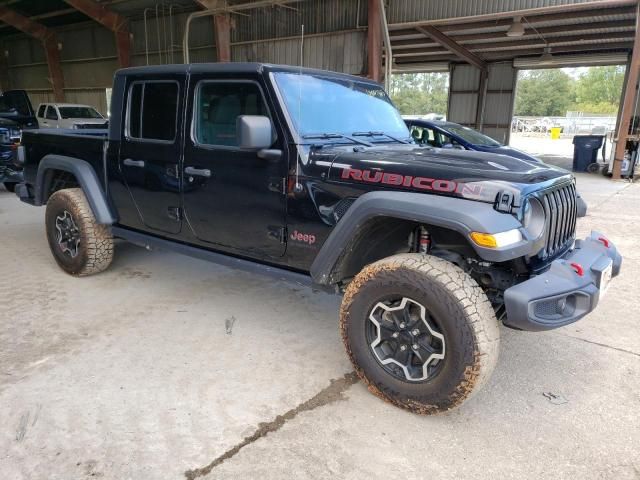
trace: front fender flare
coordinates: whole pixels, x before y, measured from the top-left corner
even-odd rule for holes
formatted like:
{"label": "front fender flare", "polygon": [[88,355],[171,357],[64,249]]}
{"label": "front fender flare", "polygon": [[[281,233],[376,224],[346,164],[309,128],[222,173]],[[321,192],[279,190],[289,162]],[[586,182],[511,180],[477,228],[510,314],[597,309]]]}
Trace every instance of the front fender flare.
{"label": "front fender flare", "polygon": [[71,173],[75,176],[83,191],[95,216],[98,223],[103,224],[111,225],[115,223],[116,219],[110,207],[97,175],[94,169],[87,161],[77,158],[52,154],[43,157],[39,164],[36,178],[34,195],[35,197],[34,205],[42,205],[46,200],[46,173],[50,170],[59,170]]}
{"label": "front fender flare", "polygon": [[332,273],[345,249],[349,246],[359,229],[368,221],[376,217],[387,217],[401,219],[450,229],[459,233],[468,239],[470,232],[497,233],[519,228],[523,236],[523,240],[511,246],[495,249],[484,248],[469,242],[480,258],[486,261],[501,262],[532,254],[533,242],[529,240],[526,232],[519,221],[514,216],[496,211],[491,204],[458,198],[409,192],[396,192],[377,191],[366,193],[358,198],[336,225],[319,252],[310,269],[310,273],[315,283],[326,285],[338,281],[332,278]]}

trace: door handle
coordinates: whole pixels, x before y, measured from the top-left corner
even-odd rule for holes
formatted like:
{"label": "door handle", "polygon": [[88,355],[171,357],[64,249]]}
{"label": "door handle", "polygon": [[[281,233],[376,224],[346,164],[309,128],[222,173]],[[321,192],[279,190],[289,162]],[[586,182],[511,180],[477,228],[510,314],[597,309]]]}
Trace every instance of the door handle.
{"label": "door handle", "polygon": [[124,165],[127,166],[143,168],[145,166],[145,162],[141,160],[135,160],[127,158],[123,162]]}
{"label": "door handle", "polygon": [[211,177],[211,170],[207,169],[200,169],[192,167],[186,167],[185,169],[185,173],[189,175],[199,176],[206,177]]}

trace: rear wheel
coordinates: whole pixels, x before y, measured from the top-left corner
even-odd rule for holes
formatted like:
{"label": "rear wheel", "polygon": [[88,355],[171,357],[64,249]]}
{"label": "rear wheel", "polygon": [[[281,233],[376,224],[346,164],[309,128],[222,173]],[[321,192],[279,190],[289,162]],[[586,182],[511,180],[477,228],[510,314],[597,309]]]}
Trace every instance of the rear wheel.
{"label": "rear wheel", "polygon": [[439,258],[416,254],[404,254],[387,258],[366,267],[348,286],[342,303],[340,323],[343,341],[356,371],[371,392],[400,407],[422,415],[445,411],[459,405],[481,387],[489,377],[497,361],[499,345],[499,326],[493,310],[485,294],[475,281],[458,267]]}
{"label": "rear wheel", "polygon": [[48,199],[45,219],[47,237],[51,251],[58,265],[69,274],[79,276],[84,276],[98,273],[106,269],[111,263],[113,256],[113,239],[108,227],[97,223],[84,194],[80,188],[71,188],[57,191]]}
{"label": "rear wheel", "polygon": [[12,192],[14,192],[17,184],[16,182],[3,182],[3,184],[7,191]]}

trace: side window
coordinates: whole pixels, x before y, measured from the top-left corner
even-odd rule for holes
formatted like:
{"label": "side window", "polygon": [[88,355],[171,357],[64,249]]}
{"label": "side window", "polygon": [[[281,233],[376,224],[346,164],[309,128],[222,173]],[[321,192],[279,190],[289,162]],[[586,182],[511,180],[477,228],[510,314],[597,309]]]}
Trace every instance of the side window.
{"label": "side window", "polygon": [[434,130],[430,128],[426,128],[425,131],[425,142],[433,146],[435,146],[436,142],[435,134]]}
{"label": "side window", "polygon": [[46,106],[45,104],[41,104],[38,109],[37,116],[38,117],[43,118],[45,112]]}
{"label": "side window", "polygon": [[248,82],[229,82],[203,81],[197,86],[195,98],[194,115],[194,140],[199,144],[222,146],[237,146],[236,125],[237,117],[241,115],[269,115],[258,85]]}
{"label": "side window", "polygon": [[411,130],[411,134],[414,139],[417,143],[422,144],[434,146],[438,146],[437,143],[434,131],[430,128],[426,127],[420,127],[414,125]]}
{"label": "side window", "polygon": [[51,105],[47,107],[46,114],[46,118],[52,120],[58,120],[58,116],[54,106],[51,106]]}
{"label": "side window", "polygon": [[414,125],[412,125],[410,131],[412,138],[419,144],[424,144],[425,142],[424,133],[424,129],[421,127]]}
{"label": "side window", "polygon": [[132,84],[129,91],[129,99],[127,117],[128,126],[127,131],[128,137],[135,139],[167,141],[171,142],[175,140],[176,132],[179,85],[175,82],[159,82],[137,82]]}

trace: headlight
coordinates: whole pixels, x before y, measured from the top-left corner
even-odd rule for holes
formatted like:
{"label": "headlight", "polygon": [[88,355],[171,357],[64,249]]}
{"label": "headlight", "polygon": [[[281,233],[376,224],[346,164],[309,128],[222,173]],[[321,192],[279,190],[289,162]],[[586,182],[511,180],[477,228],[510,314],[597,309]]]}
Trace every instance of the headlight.
{"label": "headlight", "polygon": [[540,201],[535,198],[528,198],[524,206],[523,219],[523,225],[527,230],[533,239],[538,239],[544,231],[546,221],[544,209]]}
{"label": "headlight", "polygon": [[501,248],[516,244],[522,241],[523,239],[521,232],[517,229],[492,234],[479,232],[472,232],[469,237],[478,245],[487,248]]}

